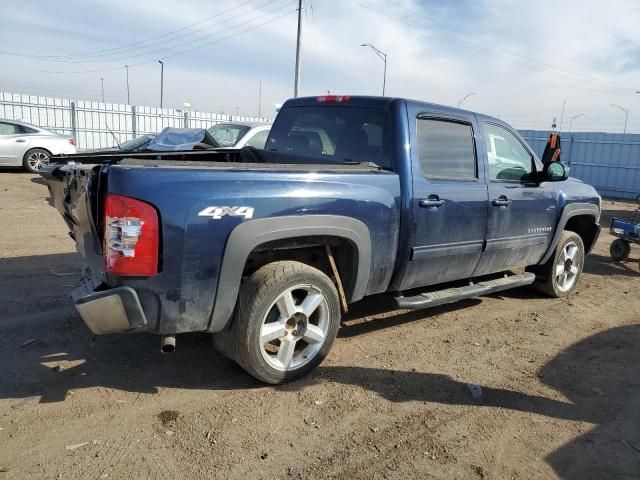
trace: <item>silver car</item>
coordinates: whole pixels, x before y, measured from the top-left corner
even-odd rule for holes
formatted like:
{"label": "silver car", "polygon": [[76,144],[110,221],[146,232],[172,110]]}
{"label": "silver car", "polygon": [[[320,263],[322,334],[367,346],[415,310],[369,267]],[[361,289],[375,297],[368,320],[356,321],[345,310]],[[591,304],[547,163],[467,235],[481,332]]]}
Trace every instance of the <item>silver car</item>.
{"label": "silver car", "polygon": [[207,130],[222,148],[242,148],[246,146],[250,146],[260,149],[264,149],[269,132],[271,128],[271,124],[245,123],[221,123],[211,127]]}
{"label": "silver car", "polygon": [[49,162],[49,158],[53,155],[62,154],[72,154],[77,152],[74,137],[62,135],[20,121],[0,119],[0,166],[21,166],[31,173],[35,173]]}

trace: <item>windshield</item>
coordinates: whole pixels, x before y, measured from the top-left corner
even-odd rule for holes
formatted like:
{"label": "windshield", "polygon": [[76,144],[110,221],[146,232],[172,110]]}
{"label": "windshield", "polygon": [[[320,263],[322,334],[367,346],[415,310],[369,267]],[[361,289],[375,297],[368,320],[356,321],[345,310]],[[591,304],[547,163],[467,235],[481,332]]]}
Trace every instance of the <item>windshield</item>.
{"label": "windshield", "polygon": [[231,124],[218,124],[208,129],[209,132],[221,147],[232,147],[249,131],[251,127],[245,125]]}
{"label": "windshield", "polygon": [[120,145],[120,149],[124,151],[131,151],[136,149],[144,145],[155,137],[151,135],[143,135],[123,143]]}
{"label": "windshield", "polygon": [[372,162],[384,168],[391,168],[391,146],[388,114],[383,109],[373,108],[329,105],[318,105],[316,106],[290,107],[281,110],[267,141],[266,150],[274,152],[291,153],[299,155],[324,158],[347,163],[359,163]]}

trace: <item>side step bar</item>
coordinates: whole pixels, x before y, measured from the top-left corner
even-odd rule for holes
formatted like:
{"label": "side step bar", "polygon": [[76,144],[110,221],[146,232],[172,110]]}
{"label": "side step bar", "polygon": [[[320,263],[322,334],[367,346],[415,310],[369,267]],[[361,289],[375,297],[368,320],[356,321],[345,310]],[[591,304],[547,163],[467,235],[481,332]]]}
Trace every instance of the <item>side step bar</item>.
{"label": "side step bar", "polygon": [[452,288],[436,291],[423,293],[409,297],[399,296],[394,298],[397,307],[403,309],[419,309],[438,306],[444,304],[453,303],[465,299],[493,293],[513,288],[532,284],[535,280],[535,274],[528,272],[523,274],[507,276],[492,280],[488,280],[476,283],[472,283],[467,286]]}

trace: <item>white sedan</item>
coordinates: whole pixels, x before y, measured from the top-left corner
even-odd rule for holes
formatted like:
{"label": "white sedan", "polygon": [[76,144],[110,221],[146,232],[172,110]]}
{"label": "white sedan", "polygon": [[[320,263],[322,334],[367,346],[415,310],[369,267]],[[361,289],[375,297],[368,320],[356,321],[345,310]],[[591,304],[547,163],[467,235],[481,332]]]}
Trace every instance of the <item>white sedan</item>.
{"label": "white sedan", "polygon": [[77,152],[75,141],[73,137],[59,134],[20,121],[0,119],[0,166],[21,166],[31,173],[35,173],[48,163],[50,156],[60,154],[72,154]]}
{"label": "white sedan", "polygon": [[260,149],[264,149],[269,132],[271,128],[271,124],[231,123],[221,123],[211,127],[207,130],[222,148],[232,148],[237,149],[249,146]]}

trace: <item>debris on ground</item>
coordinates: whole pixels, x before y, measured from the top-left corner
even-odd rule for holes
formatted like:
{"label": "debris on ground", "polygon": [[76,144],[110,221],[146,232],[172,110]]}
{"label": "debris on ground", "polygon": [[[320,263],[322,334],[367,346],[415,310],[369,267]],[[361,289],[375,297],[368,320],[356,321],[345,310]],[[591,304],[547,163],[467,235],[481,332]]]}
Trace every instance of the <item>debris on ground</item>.
{"label": "debris on ground", "polygon": [[21,347],[26,347],[36,342],[37,340],[37,338],[31,338],[25,341],[21,344]]}
{"label": "debris on ground", "polygon": [[73,451],[77,449],[85,446],[89,444],[89,442],[84,442],[82,443],[70,445],[65,446],[65,449],[69,451]]}

